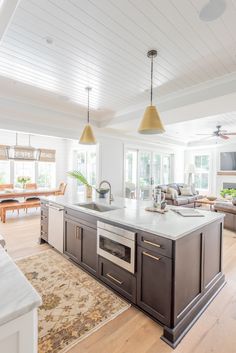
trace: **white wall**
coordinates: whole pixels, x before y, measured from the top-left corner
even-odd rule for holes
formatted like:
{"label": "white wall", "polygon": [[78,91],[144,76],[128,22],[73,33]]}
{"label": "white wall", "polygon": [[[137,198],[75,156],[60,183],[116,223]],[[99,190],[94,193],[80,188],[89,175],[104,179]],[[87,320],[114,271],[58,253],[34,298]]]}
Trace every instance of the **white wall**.
{"label": "white wall", "polygon": [[106,180],[110,182],[112,187],[112,194],[119,196],[123,196],[123,189],[124,167],[124,141],[120,140],[108,138],[102,138],[99,144],[99,177],[100,181],[102,180]]}
{"label": "white wall", "polygon": [[[41,148],[56,149],[56,185],[58,185],[61,181],[65,181],[67,177],[66,175],[67,167],[66,168],[68,157],[68,140],[60,138],[51,137],[38,135],[32,135],[31,138],[31,145],[37,148]],[[10,131],[0,130],[0,144],[12,145],[16,145],[16,134]],[[28,145],[28,134],[19,133],[18,136],[18,145]]]}

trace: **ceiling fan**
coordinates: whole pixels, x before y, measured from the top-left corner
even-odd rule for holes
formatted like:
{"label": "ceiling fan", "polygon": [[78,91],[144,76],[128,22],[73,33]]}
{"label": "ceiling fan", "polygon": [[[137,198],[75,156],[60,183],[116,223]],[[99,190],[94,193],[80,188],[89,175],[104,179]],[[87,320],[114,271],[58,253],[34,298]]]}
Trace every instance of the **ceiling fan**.
{"label": "ceiling fan", "polygon": [[215,132],[214,130],[213,133],[209,134],[196,134],[198,135],[207,136],[206,138],[214,137],[218,137],[223,139],[225,140],[229,139],[229,136],[234,135],[236,136],[236,132],[227,132],[227,130],[222,130],[221,128],[222,126],[217,124]]}

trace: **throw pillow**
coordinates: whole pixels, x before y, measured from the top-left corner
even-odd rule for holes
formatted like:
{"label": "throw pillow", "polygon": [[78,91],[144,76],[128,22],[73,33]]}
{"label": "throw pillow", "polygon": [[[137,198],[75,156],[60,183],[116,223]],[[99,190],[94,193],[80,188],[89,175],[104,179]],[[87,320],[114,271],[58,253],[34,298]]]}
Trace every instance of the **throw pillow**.
{"label": "throw pillow", "polygon": [[189,187],[184,187],[180,188],[181,196],[193,196],[193,193],[191,187],[187,186]]}
{"label": "throw pillow", "polygon": [[167,193],[170,194],[172,199],[176,199],[178,196],[178,194],[177,190],[171,187],[168,187],[167,189]]}

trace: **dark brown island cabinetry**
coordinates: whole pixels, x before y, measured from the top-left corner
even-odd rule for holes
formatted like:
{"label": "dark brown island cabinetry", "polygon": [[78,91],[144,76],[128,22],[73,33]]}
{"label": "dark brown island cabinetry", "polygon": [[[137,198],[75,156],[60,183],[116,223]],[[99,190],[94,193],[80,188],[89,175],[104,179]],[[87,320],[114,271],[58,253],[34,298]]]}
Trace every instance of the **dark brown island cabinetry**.
{"label": "dark brown island cabinetry", "polygon": [[106,259],[99,257],[99,267],[98,274],[100,279],[105,283],[114,289],[126,298],[130,300],[131,302],[136,303],[136,276]]}
{"label": "dark brown island cabinetry", "polygon": [[151,251],[138,246],[138,254],[137,261],[138,265],[137,274],[138,274],[137,281],[137,304],[143,309],[163,324],[168,325],[170,324],[171,309],[170,305],[171,299],[171,290],[172,286],[171,282],[172,276],[172,259],[166,257],[155,251]]}
{"label": "dark brown island cabinetry", "polygon": [[96,274],[97,270],[97,262],[96,239],[96,235],[97,231],[96,226],[96,220],[94,217],[85,215],[82,213],[74,211],[69,209],[65,209],[64,226],[64,253],[73,260],[79,264],[91,273]]}
{"label": "dark brown island cabinetry", "polygon": [[[102,220],[105,223],[136,233],[135,250],[135,269],[134,273],[109,260],[97,255],[97,221],[101,221],[100,217],[65,207],[64,212],[64,252],[67,256],[107,285],[146,313],[163,326],[163,334],[162,339],[172,347],[176,347],[181,340],[215,296],[225,284],[225,280],[222,270],[222,217],[178,239],[174,240],[158,235],[145,232],[110,221]],[[47,225],[48,217],[46,204],[42,203],[41,218],[41,238],[47,242]]]}

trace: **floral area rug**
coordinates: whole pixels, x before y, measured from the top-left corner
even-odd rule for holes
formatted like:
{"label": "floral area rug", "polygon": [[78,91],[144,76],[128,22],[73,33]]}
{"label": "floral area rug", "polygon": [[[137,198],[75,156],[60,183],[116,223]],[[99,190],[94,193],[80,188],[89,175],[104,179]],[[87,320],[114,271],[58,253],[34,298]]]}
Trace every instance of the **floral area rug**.
{"label": "floral area rug", "polygon": [[128,308],[130,305],[94,279],[75,265],[53,250],[47,250],[36,255],[18,260],[17,264],[22,271],[41,296],[43,303],[39,310],[39,353],[61,353],[66,351],[79,341],[87,336]]}

